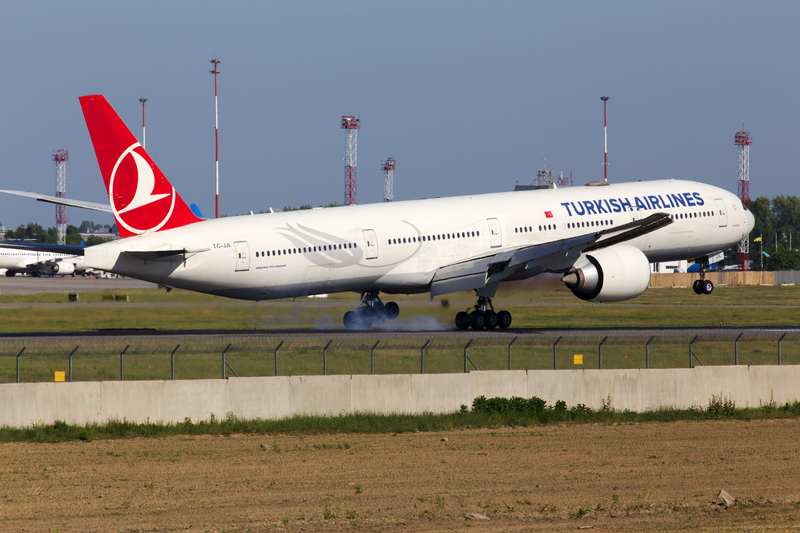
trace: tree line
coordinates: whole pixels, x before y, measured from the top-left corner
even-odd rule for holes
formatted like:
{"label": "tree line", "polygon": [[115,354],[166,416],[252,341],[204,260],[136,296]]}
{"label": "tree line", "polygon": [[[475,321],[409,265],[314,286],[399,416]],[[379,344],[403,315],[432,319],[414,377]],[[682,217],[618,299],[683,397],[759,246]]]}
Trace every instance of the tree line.
{"label": "tree line", "polygon": [[[750,251],[751,269],[756,270],[800,270],[800,211],[800,199],[796,196],[789,196],[779,195],[771,200],[762,196],[750,201],[749,207],[755,219],[755,225],[750,237]],[[760,235],[761,241],[756,240]]]}
{"label": "tree line", "polygon": [[[26,225],[21,225],[16,229],[7,229],[5,236],[6,240],[22,240],[47,244],[56,244],[58,235],[57,228],[53,227],[45,228],[39,224],[31,222]],[[116,224],[114,227],[102,226],[97,228],[101,230],[107,228],[106,232],[90,236],[83,243],[84,246],[90,246],[108,241],[116,229]],[[68,225],[66,231],[65,240],[65,244],[79,246],[82,244],[81,230],[77,227],[73,225]],[[81,227],[82,229],[85,225],[98,226],[85,220]]]}

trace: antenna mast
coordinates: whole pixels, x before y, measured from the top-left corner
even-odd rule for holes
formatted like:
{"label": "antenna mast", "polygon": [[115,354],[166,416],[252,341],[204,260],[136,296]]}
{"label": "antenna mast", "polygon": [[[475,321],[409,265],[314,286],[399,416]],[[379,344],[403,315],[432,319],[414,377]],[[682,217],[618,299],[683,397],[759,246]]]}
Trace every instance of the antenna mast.
{"label": "antenna mast", "polygon": [[[69,154],[68,150],[62,149],[58,149],[53,157],[56,164],[56,197],[61,198],[65,198],[66,180],[66,164]],[[57,243],[62,245],[65,244],[66,229],[68,222],[65,210],[65,206],[61,204],[56,204]]]}
{"label": "antenna mast", "polygon": [[[744,125],[742,130],[735,133],[735,145],[739,147],[738,163],[738,195],[744,206],[749,209],[749,147],[753,144],[749,132],[744,132]],[[741,269],[746,272],[749,268],[749,235],[746,235],[739,243],[737,247],[741,263]]]}
{"label": "antenna mast", "polygon": [[345,199],[344,201],[345,205],[353,205],[357,204],[357,130],[361,129],[360,119],[357,119],[353,116],[341,116],[341,128],[345,130]]}
{"label": "antenna mast", "polygon": [[392,202],[394,197],[393,188],[393,172],[396,167],[396,161],[392,156],[382,163],[381,167],[384,172],[384,202]]}

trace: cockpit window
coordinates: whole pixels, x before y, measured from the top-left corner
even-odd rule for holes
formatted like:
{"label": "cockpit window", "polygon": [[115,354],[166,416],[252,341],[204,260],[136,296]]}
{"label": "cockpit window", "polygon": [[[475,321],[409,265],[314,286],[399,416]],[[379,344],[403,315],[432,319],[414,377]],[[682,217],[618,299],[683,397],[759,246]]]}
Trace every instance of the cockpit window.
{"label": "cockpit window", "polygon": [[747,205],[744,204],[744,202],[742,202],[742,206],[745,211],[748,211],[748,209]]}

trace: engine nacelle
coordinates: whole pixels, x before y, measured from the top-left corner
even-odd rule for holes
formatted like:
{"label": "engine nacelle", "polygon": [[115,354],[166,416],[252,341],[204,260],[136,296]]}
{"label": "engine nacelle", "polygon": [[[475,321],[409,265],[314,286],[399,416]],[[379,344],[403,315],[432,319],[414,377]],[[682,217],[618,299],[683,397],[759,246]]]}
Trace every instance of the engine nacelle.
{"label": "engine nacelle", "polygon": [[613,246],[584,254],[561,280],[581,299],[597,302],[611,302],[627,300],[638,296],[647,288],[650,278],[650,265],[646,257],[638,248],[625,244],[618,244]]}
{"label": "engine nacelle", "polygon": [[54,265],[52,269],[54,273],[59,274],[71,274],[75,272],[75,264],[70,262],[60,262]]}

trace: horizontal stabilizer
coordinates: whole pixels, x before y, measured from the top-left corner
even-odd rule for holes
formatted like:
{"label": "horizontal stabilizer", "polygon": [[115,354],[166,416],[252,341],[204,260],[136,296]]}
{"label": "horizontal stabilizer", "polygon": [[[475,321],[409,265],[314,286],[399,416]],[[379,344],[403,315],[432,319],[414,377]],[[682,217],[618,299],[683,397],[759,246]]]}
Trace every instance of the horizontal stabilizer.
{"label": "horizontal stabilizer", "polygon": [[177,259],[182,259],[176,256],[184,256],[192,254],[204,252],[210,250],[210,248],[203,248],[201,249],[184,249],[164,250],[142,251],[125,251],[124,254],[140,260],[149,261],[169,261]]}
{"label": "horizontal stabilizer", "polygon": [[33,198],[38,201],[80,208],[97,211],[111,213],[112,210],[109,204],[103,204],[97,203],[50,196],[32,192],[5,190],[0,190],[0,193],[3,193]]}

